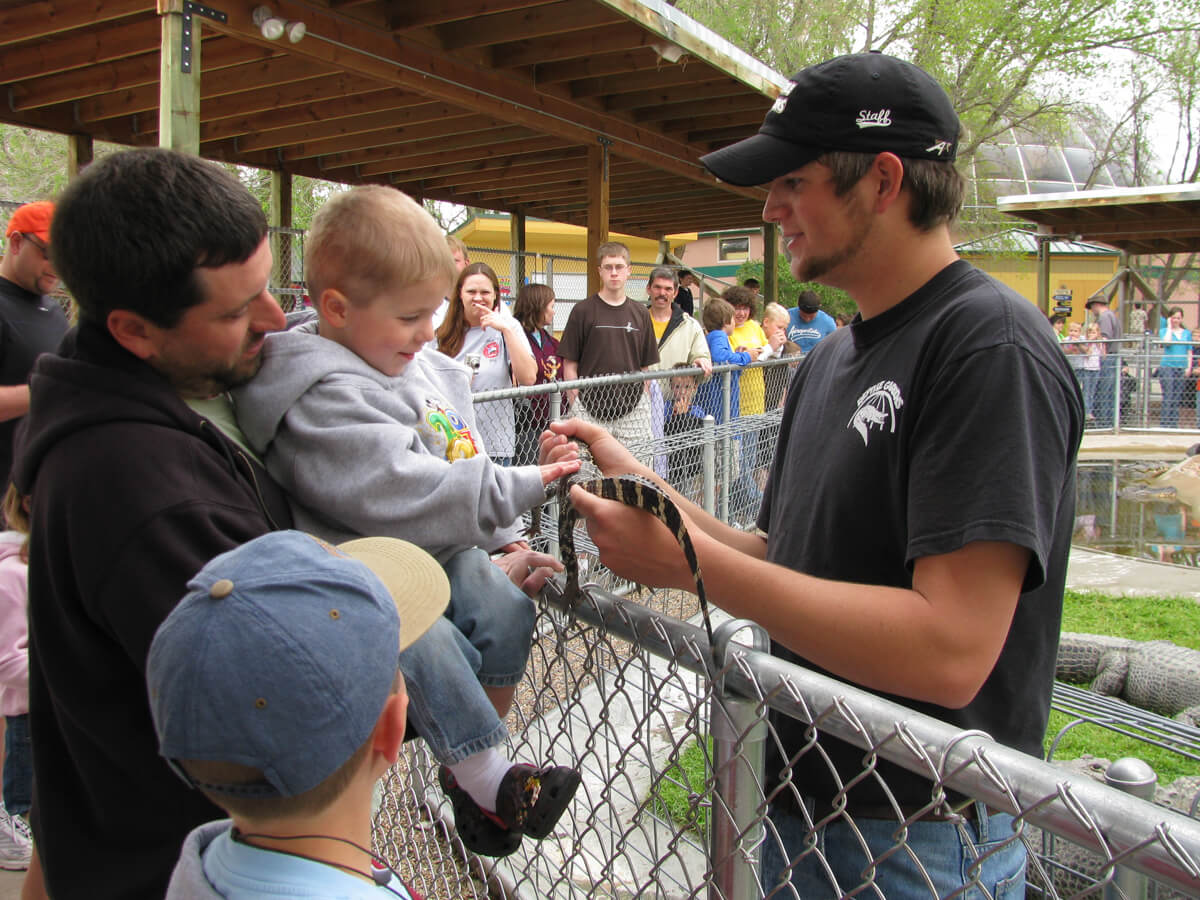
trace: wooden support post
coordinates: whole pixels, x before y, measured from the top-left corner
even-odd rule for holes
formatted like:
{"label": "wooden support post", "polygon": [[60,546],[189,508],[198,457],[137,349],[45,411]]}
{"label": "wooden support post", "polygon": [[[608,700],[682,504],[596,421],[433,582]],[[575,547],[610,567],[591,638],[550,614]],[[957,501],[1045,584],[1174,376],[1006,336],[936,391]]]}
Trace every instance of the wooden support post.
{"label": "wooden support post", "polygon": [[1037,256],[1037,299],[1038,307],[1044,314],[1049,315],[1050,297],[1050,247],[1053,235],[1039,232],[1036,236]]}
{"label": "wooden support post", "polygon": [[[273,228],[291,229],[293,222],[292,177],[290,172],[275,170],[271,171],[269,225]],[[292,257],[293,248],[292,235],[286,231],[272,231],[270,244],[274,262],[272,281],[272,286],[276,288],[291,288],[293,279],[293,270]]]}
{"label": "wooden support post", "polygon": [[[160,146],[195,154],[199,153],[200,97],[200,46],[199,19],[194,16],[184,17],[183,0],[158,0],[162,34],[160,60],[159,139]],[[185,34],[190,38],[190,59],[185,70],[183,49]]]}
{"label": "wooden support post", "polygon": [[610,192],[609,167],[610,155],[609,150],[610,140],[599,136],[595,145],[588,148],[588,241],[587,282],[589,295],[598,292],[602,286],[596,256],[599,246],[609,239],[609,214]]}
{"label": "wooden support post", "polygon": [[511,269],[512,283],[512,300],[515,301],[517,293],[526,280],[526,215],[521,212],[515,212],[510,215],[510,244],[513,255],[513,264]]}
{"label": "wooden support post", "polygon": [[778,296],[778,280],[777,275],[779,243],[778,226],[774,223],[765,223],[762,228],[764,256],[764,270],[761,288],[766,302],[781,302]]}
{"label": "wooden support post", "polygon": [[670,254],[670,248],[667,240],[665,236],[659,238],[658,245],[658,253],[657,260],[659,265],[663,265],[667,264],[668,257]]}
{"label": "wooden support post", "polygon": [[74,178],[88,165],[94,160],[93,138],[87,134],[69,134],[67,146],[68,154],[67,165],[69,178]]}

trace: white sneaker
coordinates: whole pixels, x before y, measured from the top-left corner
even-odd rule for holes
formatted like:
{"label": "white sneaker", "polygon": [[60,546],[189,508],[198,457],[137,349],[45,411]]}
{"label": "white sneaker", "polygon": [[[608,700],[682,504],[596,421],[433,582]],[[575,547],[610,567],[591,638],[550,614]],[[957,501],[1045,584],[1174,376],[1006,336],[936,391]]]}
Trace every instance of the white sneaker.
{"label": "white sneaker", "polygon": [[19,816],[11,815],[0,801],[0,869],[15,871],[27,870],[31,860],[33,844],[28,824]]}

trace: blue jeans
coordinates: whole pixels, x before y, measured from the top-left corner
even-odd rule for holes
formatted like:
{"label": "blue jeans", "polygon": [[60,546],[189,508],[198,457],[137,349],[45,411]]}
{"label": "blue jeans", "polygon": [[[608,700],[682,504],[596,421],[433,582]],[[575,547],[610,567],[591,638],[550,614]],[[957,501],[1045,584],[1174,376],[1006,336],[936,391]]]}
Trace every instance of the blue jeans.
{"label": "blue jeans", "polygon": [[506,687],[516,685],[523,676],[530,649],[535,610],[533,602],[477,547],[457,553],[444,566],[450,585],[450,603],[443,617],[425,634],[400,654],[399,663],[410,699],[409,716],[414,727],[439,762],[452,765],[504,741],[508,733],[482,687]]}
{"label": "blue jeans", "polygon": [[1119,368],[1119,357],[1111,350],[1110,353],[1102,358],[1099,376],[1096,382],[1092,412],[1098,427],[1111,427],[1114,422],[1114,404]]}
{"label": "blue jeans", "polygon": [[[1004,841],[1013,839],[1012,816],[1002,813],[963,823],[965,838],[955,823],[918,821],[909,826],[905,844],[914,852],[933,884],[937,895],[931,894],[921,870],[903,848],[880,863],[874,878],[875,887],[855,896],[891,900],[930,900],[946,896],[973,880],[971,866],[980,855],[996,850],[982,862],[978,880],[996,900],[1024,900],[1026,849],[1019,839],[996,851]],[[842,817],[810,833],[802,815],[774,810],[768,820],[780,834],[778,842],[768,826],[762,854],[762,889],[767,896],[781,883],[787,864],[779,848],[781,840],[790,859],[796,859],[806,848],[806,839],[817,850],[796,861],[789,881],[801,900],[821,900],[838,897],[862,884],[871,857],[878,857],[897,844],[895,834],[901,827],[897,820],[857,818],[853,819],[873,855],[868,858],[852,828]],[[974,889],[960,895],[965,900],[983,900],[984,892]],[[823,863],[827,863],[839,885],[835,889]],[[781,892],[775,896],[792,897],[791,892]]]}
{"label": "blue jeans", "polygon": [[1185,387],[1185,368],[1159,365],[1158,372],[1162,393],[1160,421],[1162,427],[1178,428],[1180,408],[1183,402]]}
{"label": "blue jeans", "polygon": [[4,741],[5,757],[3,768],[3,799],[5,807],[11,815],[26,814],[30,809],[32,793],[32,756],[28,718],[27,714],[6,717],[6,728]]}

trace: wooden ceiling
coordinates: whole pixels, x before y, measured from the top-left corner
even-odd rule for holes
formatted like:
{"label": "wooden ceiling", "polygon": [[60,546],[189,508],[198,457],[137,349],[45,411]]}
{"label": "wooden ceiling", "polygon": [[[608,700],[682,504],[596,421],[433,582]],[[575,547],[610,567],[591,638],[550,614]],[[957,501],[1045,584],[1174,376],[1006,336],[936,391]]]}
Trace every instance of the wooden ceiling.
{"label": "wooden ceiling", "polygon": [[[718,184],[697,162],[702,154],[754,133],[785,80],[659,0],[316,0],[267,3],[283,19],[305,22],[307,34],[299,43],[265,40],[253,22],[252,0],[206,0],[226,21],[193,15],[201,34],[200,151],[205,157],[352,184],[389,183],[415,196],[587,225],[588,150],[603,145],[610,150],[610,230],[644,236],[759,225],[764,192]],[[154,0],[48,0],[0,6],[0,121],[129,145],[157,145],[161,27]]]}
{"label": "wooden ceiling", "polygon": [[1200,252],[1200,186],[1193,183],[1152,187],[1110,188],[1069,193],[1022,195],[997,198],[998,211],[1036,223],[1040,233],[1077,240],[1096,241],[1124,250],[1133,255]]}

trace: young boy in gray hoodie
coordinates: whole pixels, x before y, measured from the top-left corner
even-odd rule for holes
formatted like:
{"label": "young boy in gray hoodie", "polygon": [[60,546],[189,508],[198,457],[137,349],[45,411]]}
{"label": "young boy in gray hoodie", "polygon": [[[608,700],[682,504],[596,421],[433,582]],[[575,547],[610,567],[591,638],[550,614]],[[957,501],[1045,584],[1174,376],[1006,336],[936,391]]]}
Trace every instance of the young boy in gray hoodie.
{"label": "young boy in gray hoodie", "polygon": [[292,498],[295,526],[334,543],[363,535],[384,535],[414,542],[439,559],[450,581],[451,599],[445,618],[400,656],[400,667],[409,686],[411,720],[440,764],[439,779],[454,807],[456,826],[467,847],[484,855],[503,856],[515,851],[525,833],[539,839],[549,834],[579,785],[579,772],[569,767],[513,764],[497,749],[508,734],[503,724],[528,658],[535,612],[532,602],[489,558],[489,552],[521,548],[515,519],[543,500],[545,485],[578,467],[574,464],[507,468],[494,465],[485,452],[474,417],[468,368],[425,346],[433,337],[433,316],[454,279],[455,267],[443,235],[425,210],[397,190],[365,186],[333,197],[315,216],[305,242],[306,279],[319,320],[267,337],[260,374],[233,395],[239,425],[277,482]]}

